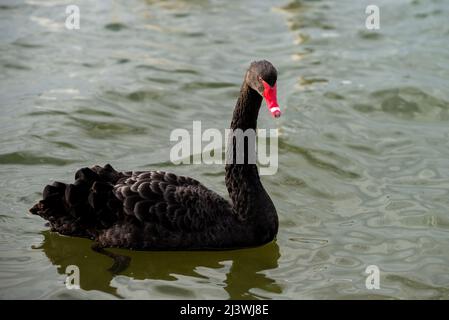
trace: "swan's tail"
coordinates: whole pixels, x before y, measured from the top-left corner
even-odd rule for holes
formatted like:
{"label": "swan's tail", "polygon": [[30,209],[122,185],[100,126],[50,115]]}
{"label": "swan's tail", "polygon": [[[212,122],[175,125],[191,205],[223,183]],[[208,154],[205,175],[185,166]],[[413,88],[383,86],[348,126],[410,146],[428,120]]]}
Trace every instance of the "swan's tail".
{"label": "swan's tail", "polygon": [[109,164],[103,167],[97,166],[90,168],[83,168],[77,171],[75,175],[75,181],[72,185],[58,182],[46,186],[43,191],[43,199],[33,206],[30,210],[31,214],[36,214],[49,221],[52,231],[56,231],[62,234],[94,238],[101,229],[109,227],[116,221],[121,211],[122,204],[112,193],[113,186],[122,175],[122,174],[116,171]]}

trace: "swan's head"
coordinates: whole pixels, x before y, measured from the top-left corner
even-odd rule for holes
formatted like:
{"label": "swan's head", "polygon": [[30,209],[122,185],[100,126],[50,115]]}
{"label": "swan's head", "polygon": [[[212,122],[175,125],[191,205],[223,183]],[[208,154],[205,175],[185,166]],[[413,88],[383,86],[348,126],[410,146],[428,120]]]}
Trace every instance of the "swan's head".
{"label": "swan's head", "polygon": [[252,62],[247,72],[246,77],[246,81],[249,86],[256,91],[266,100],[267,106],[273,116],[277,118],[280,117],[281,114],[279,106],[277,102],[277,91],[276,87],[277,75],[277,71],[273,65],[269,62],[265,60]]}

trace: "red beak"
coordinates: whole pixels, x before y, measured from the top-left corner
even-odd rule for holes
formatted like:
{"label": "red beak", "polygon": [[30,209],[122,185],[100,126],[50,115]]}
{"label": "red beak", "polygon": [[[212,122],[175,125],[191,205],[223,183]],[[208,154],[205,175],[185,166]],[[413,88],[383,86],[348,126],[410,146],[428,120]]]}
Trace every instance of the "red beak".
{"label": "red beak", "polygon": [[263,95],[266,101],[267,105],[267,106],[274,117],[277,118],[281,116],[281,114],[279,106],[277,102],[277,92],[276,83],[272,86],[271,86],[263,80],[262,81],[262,82],[264,86],[264,90]]}

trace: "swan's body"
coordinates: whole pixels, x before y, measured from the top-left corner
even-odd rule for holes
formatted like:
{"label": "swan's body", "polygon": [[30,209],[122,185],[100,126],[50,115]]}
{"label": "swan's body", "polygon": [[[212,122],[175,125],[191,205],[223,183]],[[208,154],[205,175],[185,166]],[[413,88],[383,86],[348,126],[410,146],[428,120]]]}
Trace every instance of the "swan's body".
{"label": "swan's body", "polygon": [[[274,239],[278,229],[278,220],[276,210],[271,200],[261,184],[256,164],[245,163],[241,164],[226,164],[226,184],[231,200],[229,202],[194,179],[160,171],[117,172],[110,165],[79,169],[75,176],[75,183],[69,185],[57,182],[45,187],[42,200],[29,211],[49,221],[52,230],[67,235],[85,237],[93,239],[102,247],[119,247],[146,250],[174,250],[229,249],[261,245]],[[274,89],[275,95],[276,71],[268,61],[260,61],[252,64],[246,75],[234,113],[231,129],[256,129],[258,113],[262,100],[261,93],[268,99],[260,85]],[[278,105],[272,101],[270,109],[276,117],[280,115]]]}

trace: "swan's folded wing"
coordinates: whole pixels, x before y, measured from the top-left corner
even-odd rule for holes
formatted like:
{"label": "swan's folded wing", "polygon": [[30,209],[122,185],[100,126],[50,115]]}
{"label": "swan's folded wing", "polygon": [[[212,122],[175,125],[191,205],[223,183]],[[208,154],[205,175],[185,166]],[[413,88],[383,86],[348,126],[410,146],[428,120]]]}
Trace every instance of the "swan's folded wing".
{"label": "swan's folded wing", "polygon": [[195,232],[200,231],[215,224],[217,216],[230,207],[228,202],[214,192],[208,189],[194,179],[159,171],[135,173],[130,177],[122,179],[114,188],[114,193],[123,203],[123,209],[125,214],[136,217],[142,224],[149,224],[157,228],[162,228],[166,230],[189,232]]}

